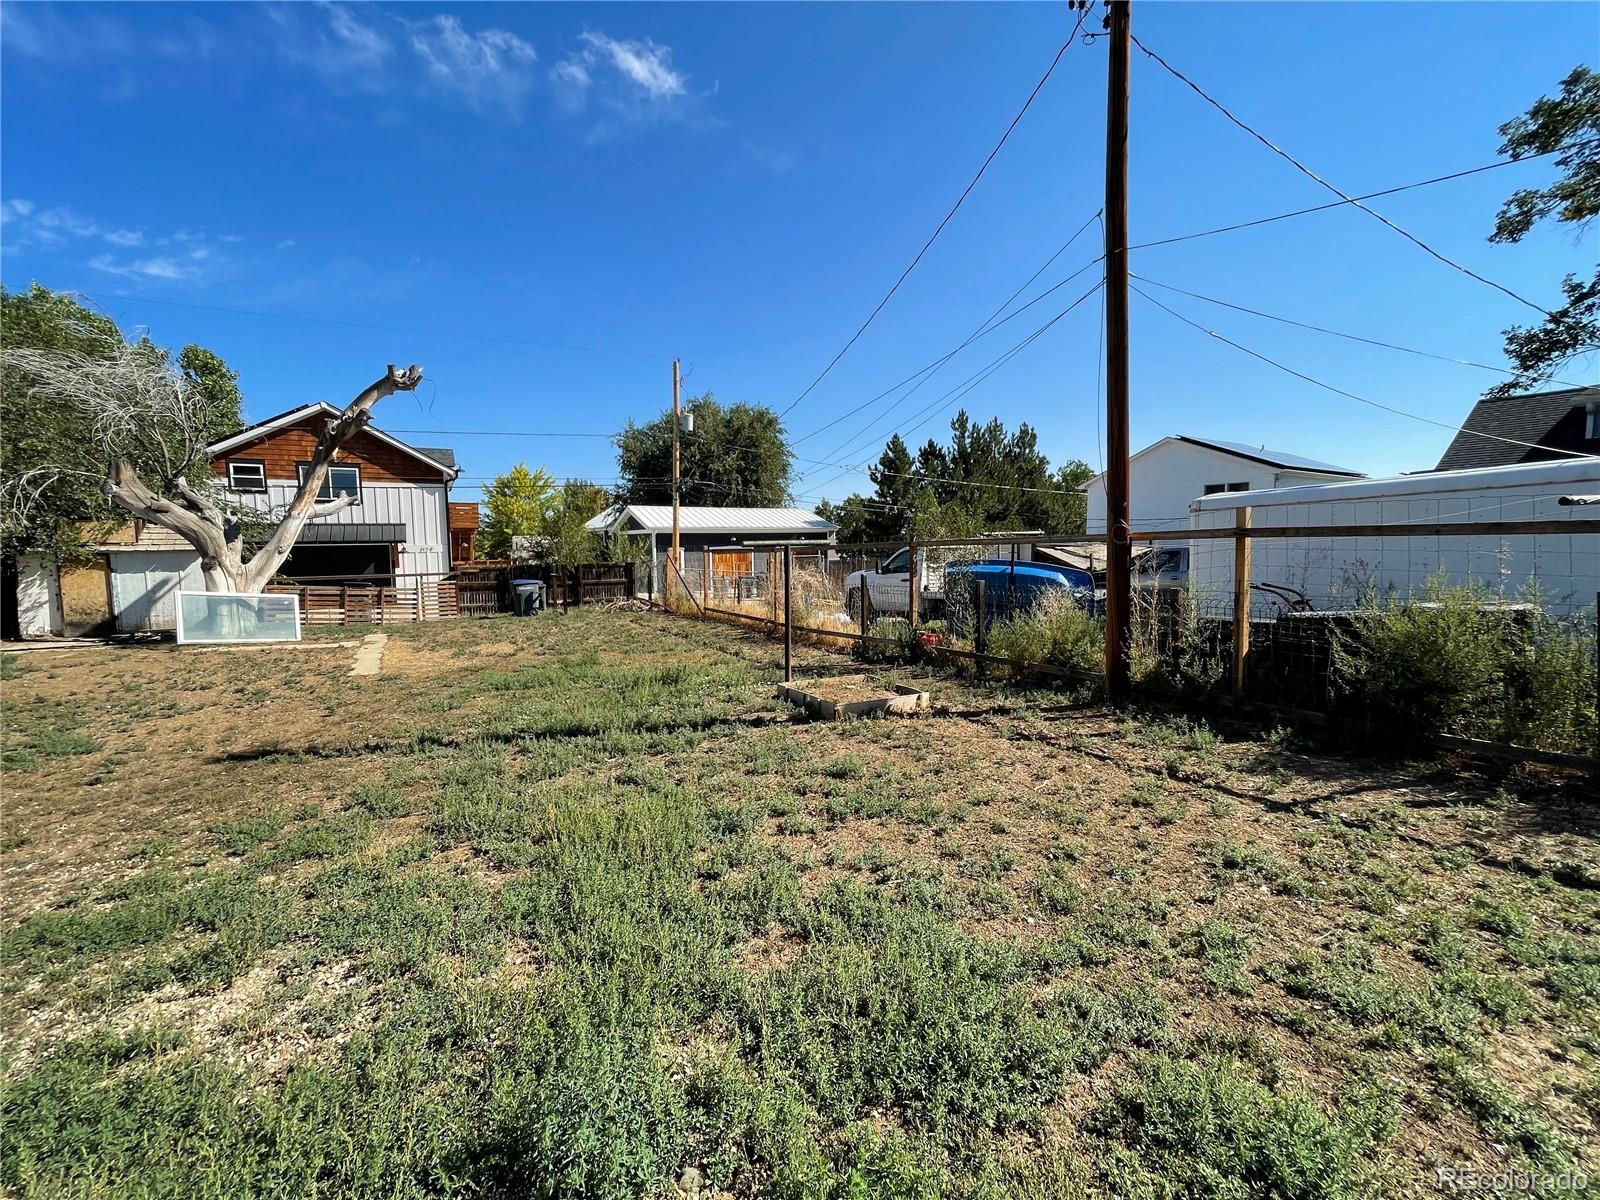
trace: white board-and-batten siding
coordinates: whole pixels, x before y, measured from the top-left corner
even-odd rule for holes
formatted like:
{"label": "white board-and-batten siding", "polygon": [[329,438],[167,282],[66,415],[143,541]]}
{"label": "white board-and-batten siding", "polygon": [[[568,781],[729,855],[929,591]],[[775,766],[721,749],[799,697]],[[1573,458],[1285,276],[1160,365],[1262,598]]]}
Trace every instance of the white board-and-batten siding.
{"label": "white board-and-batten siding", "polygon": [[[400,550],[398,572],[403,573],[444,573],[450,569],[448,531],[448,490],[444,485],[372,483],[362,479],[360,503],[328,517],[320,518],[307,524],[344,525],[378,523],[403,525],[407,533]],[[296,488],[292,483],[269,481],[267,493],[229,493],[258,510],[276,509],[281,512],[292,501]]]}
{"label": "white board-and-batten siding", "polygon": [[206,587],[198,553],[191,551],[109,551],[108,555],[113,608],[118,631],[123,633],[171,631],[176,629],[177,594],[179,590],[204,591]]}

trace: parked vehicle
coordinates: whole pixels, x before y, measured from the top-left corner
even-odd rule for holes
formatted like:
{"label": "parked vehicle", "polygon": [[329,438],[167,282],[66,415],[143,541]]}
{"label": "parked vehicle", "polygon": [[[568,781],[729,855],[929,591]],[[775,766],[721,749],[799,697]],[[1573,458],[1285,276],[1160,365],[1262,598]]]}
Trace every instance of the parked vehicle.
{"label": "parked vehicle", "polygon": [[1133,582],[1136,587],[1186,587],[1189,579],[1190,549],[1186,547],[1162,547],[1151,550],[1135,561],[1133,569]]}
{"label": "parked vehicle", "polygon": [[930,572],[926,554],[921,551],[913,573],[909,548],[900,548],[877,569],[852,572],[844,580],[847,610],[854,621],[861,621],[863,603],[868,605],[868,615],[907,616],[913,578],[918,588],[918,615],[925,620],[939,619],[947,615],[950,600],[956,596],[970,608],[974,582],[981,578],[985,581],[986,605],[992,614],[1007,610],[999,605],[1029,607],[1045,592],[1066,590],[1087,610],[1095,611],[1099,594],[1089,572],[1072,567],[1006,559],[955,562]]}
{"label": "parked vehicle", "polygon": [[[861,622],[863,603],[868,614],[907,616],[909,611],[912,574],[910,547],[902,547],[888,558],[875,570],[858,570],[847,575],[844,582],[846,609],[854,621]],[[919,615],[932,618],[935,610],[942,607],[942,578],[938,588],[929,588],[926,555],[919,553],[916,574],[919,590]]]}
{"label": "parked vehicle", "polygon": [[1050,596],[1065,595],[1088,613],[1095,613],[1104,592],[1097,592],[1091,573],[1077,568],[1043,563],[988,560],[955,564],[946,568],[944,586],[945,615],[952,629],[965,634],[971,634],[977,609],[977,583],[982,582],[984,589],[983,619],[985,623],[1014,614],[1027,612]]}

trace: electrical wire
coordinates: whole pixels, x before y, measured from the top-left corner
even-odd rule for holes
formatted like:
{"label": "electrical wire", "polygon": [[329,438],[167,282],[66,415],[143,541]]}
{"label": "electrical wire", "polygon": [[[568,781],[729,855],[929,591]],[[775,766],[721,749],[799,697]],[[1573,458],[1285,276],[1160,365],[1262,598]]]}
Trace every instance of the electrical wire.
{"label": "electrical wire", "polygon": [[790,444],[796,445],[844,421],[921,376],[930,376],[973,342],[1007,322],[1061,287],[1094,263],[1090,263],[1024,305],[998,322],[996,318],[1058,258],[1070,247],[1087,227],[1101,216],[1098,210],[1020,286],[963,341],[955,348],[915,373],[821,426],[795,438]]}
{"label": "electrical wire", "polygon": [[1130,250],[1154,248],[1254,227],[1343,207],[1356,202],[1379,198],[1458,179],[1560,153],[1560,148],[1540,153],[1527,155],[1517,159],[1505,159],[1481,166],[1360,195],[1347,200],[1340,200],[1207,230],[1129,245]]}
{"label": "electrical wire", "polygon": [[1150,58],[1183,83],[1235,125],[1308,177],[1340,198],[1342,202],[1351,204],[1402,236],[1442,263],[1545,315],[1549,315],[1547,310],[1509,288],[1475,272],[1445,255],[1320,176],[1233,113],[1160,56],[1148,48],[1135,36],[1130,34],[1131,41]]}
{"label": "electrical wire", "polygon": [[[992,332],[1054,293],[1103,260],[1102,256],[1084,264],[1070,274],[976,335],[969,338],[937,365],[941,365],[978,338]],[[891,414],[925,382],[926,377],[898,398],[883,411],[854,433],[846,437],[843,442],[828,453],[829,457],[844,452],[847,447],[861,439],[876,425]],[[1011,299],[1015,298],[1015,292]]]}
{"label": "electrical wire", "polygon": [[[1074,309],[1103,286],[1104,278],[1037,329],[960,384],[914,414],[912,418],[923,417],[917,425],[893,432],[903,435],[913,431],[933,415],[938,409],[964,397],[1036,340]],[[825,467],[844,467],[843,472],[816,486],[820,489],[828,487],[846,474],[866,472],[865,465],[801,459]]]}
{"label": "electrical wire", "polygon": [[806,398],[822,381],[862,335],[916,267],[973,190],[1045,85],[1068,49],[1073,43],[1087,16],[1086,9],[1079,14],[1077,22],[1068,37],[1059,48],[1047,69],[971,180],[910,263],[856,331],[816,378],[786,407],[778,414],[780,420]]}
{"label": "electrical wire", "polygon": [[[1514,377],[1518,372],[1505,368],[1442,355],[1296,320],[1226,301],[1155,280],[1148,276],[1132,273],[1141,282],[1225,308],[1304,329],[1344,339],[1462,366],[1466,366]],[[1567,383],[1567,386],[1585,386],[1577,383]],[[1551,380],[1558,383],[1566,383],[1560,380]]]}
{"label": "electrical wire", "polygon": [[1573,451],[1559,450],[1534,443],[1469,429],[1465,425],[1457,426],[1373,400],[1342,389],[1299,371],[1241,344],[1181,314],[1134,285],[1130,285],[1132,291],[1185,324],[1277,369],[1327,391],[1384,411],[1445,429],[1499,442],[1575,458],[1589,458],[1595,456]]}

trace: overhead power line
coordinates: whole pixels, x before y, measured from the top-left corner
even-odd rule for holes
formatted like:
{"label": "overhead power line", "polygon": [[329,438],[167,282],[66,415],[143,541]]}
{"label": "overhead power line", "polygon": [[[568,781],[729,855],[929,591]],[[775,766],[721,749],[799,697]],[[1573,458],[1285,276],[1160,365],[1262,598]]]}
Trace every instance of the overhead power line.
{"label": "overhead power line", "polygon": [[[914,414],[912,419],[922,418],[916,424],[890,433],[909,433],[920,427],[933,413],[964,397],[1030,345],[1103,286],[1102,279],[1042,325],[961,383]],[[825,481],[819,488],[825,488],[846,474],[863,472],[866,467],[836,462],[831,463],[804,459],[800,461],[817,461],[817,465],[845,468],[843,472]]]}
{"label": "overhead power line", "polygon": [[1340,198],[1342,202],[1351,204],[1402,236],[1442,263],[1473,279],[1495,289],[1542,314],[1549,315],[1544,308],[1500,283],[1487,278],[1450,258],[1317,174],[1240,118],[1156,53],[1144,45],[1135,35],[1131,40],[1150,58],[1193,91],[1235,125],[1308,177]]}
{"label": "overhead power line", "polygon": [[1021,285],[1015,290],[959,345],[923,368],[830,421],[794,439],[790,444],[796,445],[844,421],[921,376],[929,377],[973,342],[1007,322],[1061,287],[1094,263],[1090,263],[997,322],[996,318],[1052,264],[1100,216],[1097,211]]}
{"label": "overhead power line", "polygon": [[385,426],[385,432],[419,435],[478,436],[555,438],[600,438],[609,439],[615,437],[615,433],[583,432],[556,432],[521,430],[408,429]]}
{"label": "overhead power line", "polygon": [[1135,278],[1144,283],[1222,307],[1292,326],[1344,339],[1462,366],[1467,366],[1513,377],[1518,373],[1510,369],[1420,350],[1380,340],[1353,334],[1281,316],[1216,298],[1161,282],[1147,276],[1135,274]]}
{"label": "overhead power line", "polygon": [[971,193],[1051,76],[1062,58],[1075,39],[1087,16],[1087,8],[1079,14],[1077,22],[1066,40],[1062,43],[1048,67],[974,176],[909,264],[855,332],[821,372],[779,415],[780,419],[802,402],[822,381],[862,335],[915,268]]}
{"label": "overhead power line", "polygon": [[1445,429],[1489,440],[1576,458],[1595,457],[1581,452],[1560,450],[1525,441],[1470,429],[1464,425],[1458,426],[1364,397],[1333,385],[1290,367],[1208,328],[1171,308],[1134,284],[1131,289],[1148,301],[1183,323],[1199,331],[1283,372],[1330,392],[1380,410]]}
{"label": "overhead power line", "polygon": [[1159,247],[1254,227],[1344,207],[1362,201],[1383,197],[1491,171],[1559,153],[1561,149],[1553,149],[1542,153],[1525,155],[1518,159],[1504,159],[1480,166],[1410,183],[1387,188],[1353,197],[1197,232],[1133,244],[1129,250]]}

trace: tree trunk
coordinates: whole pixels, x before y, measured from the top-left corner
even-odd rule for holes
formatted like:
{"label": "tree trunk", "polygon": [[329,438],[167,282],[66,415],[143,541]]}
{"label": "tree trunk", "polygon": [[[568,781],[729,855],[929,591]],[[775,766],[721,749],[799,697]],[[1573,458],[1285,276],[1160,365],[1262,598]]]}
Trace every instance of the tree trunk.
{"label": "tree trunk", "polygon": [[356,503],[356,497],[346,496],[318,504],[316,496],[338,451],[368,423],[372,407],[381,399],[397,391],[414,391],[423,374],[416,364],[402,370],[390,364],[385,375],[363,390],[321,433],[307,472],[281,521],[259,551],[245,563],[239,523],[181,478],[172,485],[177,497],[166,498],[146,486],[128,462],[113,462],[104,488],[109,499],[135,516],[177,533],[198,550],[207,591],[260,594],[287,558],[307,521],[340,512]]}

